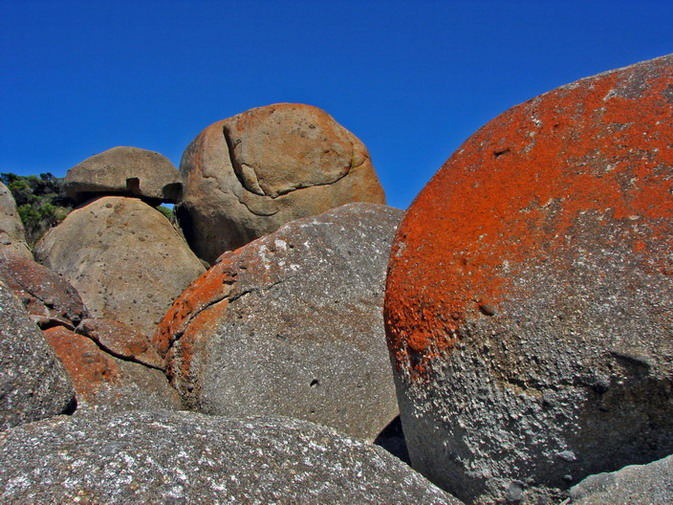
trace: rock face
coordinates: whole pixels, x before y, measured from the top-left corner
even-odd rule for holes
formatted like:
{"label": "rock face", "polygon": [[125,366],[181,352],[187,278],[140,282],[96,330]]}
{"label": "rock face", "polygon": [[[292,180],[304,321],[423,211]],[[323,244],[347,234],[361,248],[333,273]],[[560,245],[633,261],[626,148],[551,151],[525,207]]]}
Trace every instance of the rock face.
{"label": "rock face", "polygon": [[42,328],[55,325],[63,325],[72,328],[76,327],[83,318],[87,316],[87,311],[77,291],[62,277],[40,264],[17,253],[6,250],[0,250],[0,277],[22,303],[33,320]]}
{"label": "rock face", "polygon": [[0,498],[5,505],[24,505],[38,503],[73,503],[78,502],[132,505],[241,503],[312,504],[359,505],[378,504],[460,505],[458,501],[447,495],[381,449],[342,436],[330,429],[301,421],[281,418],[229,419],[184,412],[130,412],[112,416],[101,413],[79,417],[63,417],[31,424],[9,431],[0,440]]}
{"label": "rock face", "polygon": [[24,229],[21,219],[18,213],[15,201],[10,191],[4,184],[0,183],[0,253],[8,250],[23,257],[32,259],[32,254],[26,243]]}
{"label": "rock face", "polygon": [[381,312],[385,271],[392,236],[401,216],[401,211],[377,204],[350,204],[315,217],[298,220],[233,252],[225,253],[214,266],[196,281],[177,299],[164,318],[154,339],[159,352],[168,352],[167,370],[187,405],[202,412],[240,416],[262,414],[286,415],[332,426],[349,435],[372,440],[398,413],[387,353]]}
{"label": "rock face", "polygon": [[166,157],[156,152],[134,147],[118,146],[86,159],[68,171],[65,178],[65,193],[79,204],[95,196],[121,195],[142,197],[152,203],[157,204],[164,202],[176,203],[179,199],[182,191],[182,182],[178,171]]}
{"label": "rock face", "polygon": [[204,270],[203,266],[163,215],[138,199],[119,197],[104,197],[70,213],[64,221],[45,235],[36,246],[35,253],[38,260],[54,271],[63,275],[77,289],[92,317],[114,319],[148,335],[153,333],[156,325],[177,295]]}
{"label": "rock face", "polygon": [[74,396],[74,392],[63,367],[21,305],[8,288],[0,280],[0,430],[62,413],[67,409]]}
{"label": "rock face", "polygon": [[484,126],[461,146],[419,195],[400,226],[391,255],[385,305],[386,328],[396,376],[402,420],[413,466],[433,481],[467,502],[485,504],[506,502],[553,503],[571,485],[587,475],[657,459],[673,452],[673,248],[673,55],[577,81],[515,107]]}
{"label": "rock face", "polygon": [[213,124],[201,132],[184,152],[180,168],[185,184],[183,199],[178,215],[189,242],[199,256],[211,263],[224,251],[233,249],[272,231],[288,221],[321,213],[329,209],[351,202],[385,203],[385,197],[364,144],[321,109],[301,104],[276,104],[253,109]]}
{"label": "rock face", "polygon": [[73,332],[64,327],[53,327],[43,331],[46,339],[62,362],[73,383],[76,392],[78,411],[82,408],[101,407],[117,410],[150,409],[181,409],[181,402],[178,395],[169,385],[162,371],[128,359],[121,359],[102,349],[90,338]]}
{"label": "rock face", "polygon": [[659,505],[670,505],[673,501],[673,455],[663,459],[644,465],[628,466],[613,473],[604,473],[588,477],[570,490],[573,505],[629,505],[636,504]]}

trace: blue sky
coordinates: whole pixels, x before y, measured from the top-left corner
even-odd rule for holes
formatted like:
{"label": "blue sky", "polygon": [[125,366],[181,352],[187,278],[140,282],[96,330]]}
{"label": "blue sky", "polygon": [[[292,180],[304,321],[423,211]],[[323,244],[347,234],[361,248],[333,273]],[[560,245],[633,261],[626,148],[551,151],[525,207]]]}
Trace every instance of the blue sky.
{"label": "blue sky", "polygon": [[0,170],[30,175],[48,171],[62,177],[68,168],[86,157],[116,145],[131,145],[159,151],[178,164],[182,151],[200,130],[212,122],[257,106],[278,102],[302,102],[322,107],[367,144],[391,205],[405,208],[444,161],[475,129],[511,106],[550,89],[585,76],[673,52],[673,1],[496,2],[366,1],[127,1],[61,1],[0,0]]}

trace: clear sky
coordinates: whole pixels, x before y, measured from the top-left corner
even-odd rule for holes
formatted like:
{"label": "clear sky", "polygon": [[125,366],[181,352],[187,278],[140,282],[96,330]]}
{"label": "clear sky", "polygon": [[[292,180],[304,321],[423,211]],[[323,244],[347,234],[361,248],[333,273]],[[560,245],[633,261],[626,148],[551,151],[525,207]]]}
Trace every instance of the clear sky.
{"label": "clear sky", "polygon": [[248,109],[277,102],[303,102],[324,108],[367,144],[391,205],[405,209],[446,158],[477,128],[506,109],[550,89],[585,76],[673,52],[673,1],[447,1],[225,1],[59,1],[0,0],[0,170],[26,174],[49,172],[62,177],[68,168],[86,157],[117,145],[132,145],[162,152],[178,165],[182,151],[196,134],[208,124]]}

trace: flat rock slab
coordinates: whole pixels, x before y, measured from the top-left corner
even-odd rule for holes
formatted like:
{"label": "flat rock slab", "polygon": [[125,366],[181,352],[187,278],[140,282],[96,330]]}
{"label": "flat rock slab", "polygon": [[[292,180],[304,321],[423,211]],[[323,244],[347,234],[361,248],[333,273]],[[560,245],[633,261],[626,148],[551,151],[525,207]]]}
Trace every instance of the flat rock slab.
{"label": "flat rock slab", "polygon": [[27,258],[20,254],[6,250],[0,253],[0,277],[20,300],[33,320],[42,328],[55,325],[63,325],[74,329],[87,315],[87,311],[78,293],[66,279],[30,258]]}
{"label": "flat rock slab", "polygon": [[178,394],[169,384],[163,372],[134,361],[119,358],[103,350],[90,338],[73,332],[64,327],[53,327],[43,331],[46,339],[62,362],[75,387],[78,410],[88,408],[105,408],[115,410],[154,409],[180,409],[182,405]]}
{"label": "flat rock slab", "polygon": [[234,249],[276,229],[294,219],[315,215],[347,203],[358,202],[385,203],[385,197],[364,144],[323,110],[308,105],[281,103],[253,109],[210,125],[197,136],[183,154],[180,169],[185,185],[183,199],[178,211],[178,216],[190,244],[200,257],[211,263],[224,251]]}
{"label": "flat rock slab", "polygon": [[21,304],[6,285],[0,280],[0,431],[21,424],[60,414],[68,408],[74,396],[73,388],[61,363],[43,337],[39,329],[31,320]]}
{"label": "flat rock slab", "polygon": [[390,244],[402,211],[381,205],[360,203],[346,205],[315,217],[298,220],[233,252],[225,253],[213,267],[190,286],[175,302],[164,318],[155,337],[155,344],[161,353],[167,353],[167,370],[187,405],[199,411],[235,416],[262,414],[288,415],[331,426],[349,435],[373,440],[398,413],[382,321],[383,285]]}
{"label": "flat rock slab", "polygon": [[631,465],[611,473],[605,473],[589,476],[570,490],[573,505],[633,505],[637,504],[650,505],[670,505],[673,501],[673,456],[668,457],[645,465]]}
{"label": "flat rock slab", "polygon": [[512,108],[477,131],[451,157],[416,199],[399,228],[392,254],[387,283],[385,313],[389,347],[394,359],[402,421],[413,466],[461,499],[484,505],[503,502],[552,503],[563,500],[569,487],[587,475],[661,458],[673,452],[673,235],[673,56],[667,56],[577,81]]}
{"label": "flat rock slab", "polygon": [[21,505],[75,503],[134,505],[174,504],[207,505],[237,503],[292,505],[297,504],[374,505],[460,505],[459,501],[446,494],[381,449],[342,436],[330,429],[302,421],[282,418],[231,419],[184,412],[130,412],[113,416],[101,413],[78,417],[63,417],[14,429],[0,436],[0,501],[7,505]]}
{"label": "flat rock slab", "polygon": [[182,190],[181,178],[177,170],[167,158],[159,153],[134,147],[118,146],[90,157],[68,170],[64,182],[66,195],[79,204],[94,197],[115,195],[141,197],[157,204],[162,202],[175,203],[179,201]]}
{"label": "flat rock slab", "polygon": [[205,269],[170,223],[160,212],[136,198],[116,197],[103,197],[70,213],[63,222],[48,232],[37,244],[35,250],[36,258],[52,270],[62,275],[76,288],[89,311],[91,317],[117,320],[149,336],[172,302]]}

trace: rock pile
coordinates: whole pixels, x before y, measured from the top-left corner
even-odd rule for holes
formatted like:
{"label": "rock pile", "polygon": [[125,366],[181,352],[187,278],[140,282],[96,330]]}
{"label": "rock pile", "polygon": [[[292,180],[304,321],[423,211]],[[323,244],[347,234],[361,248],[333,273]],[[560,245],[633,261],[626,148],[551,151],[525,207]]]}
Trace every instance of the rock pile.
{"label": "rock pile", "polygon": [[673,453],[673,197],[673,55],[581,80],[510,109],[478,131],[460,147],[417,198],[400,226],[391,255],[386,294],[385,317],[390,351],[393,359],[402,419],[413,467],[468,503],[551,503],[562,500],[568,487],[590,474],[657,459]]}
{"label": "rock pile", "polygon": [[[278,104],[251,110],[207,127],[184,152],[180,177],[161,154],[134,148],[114,148],[82,162],[67,174],[66,188],[81,205],[36,245],[36,264],[23,240],[13,198],[0,186],[0,502],[15,505],[42,503],[207,504],[213,503],[569,505],[672,502],[673,423],[673,55],[577,81],[512,108],[480,129],[452,156],[414,202],[399,226],[401,212],[382,205],[383,194],[364,145],[322,110],[298,104]],[[186,233],[198,255],[215,264],[206,271],[172,222],[151,205],[174,200]],[[412,469],[371,442],[405,457],[407,439]]]}

